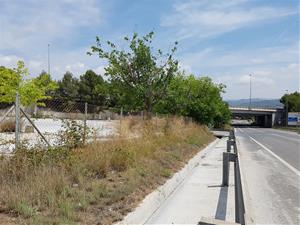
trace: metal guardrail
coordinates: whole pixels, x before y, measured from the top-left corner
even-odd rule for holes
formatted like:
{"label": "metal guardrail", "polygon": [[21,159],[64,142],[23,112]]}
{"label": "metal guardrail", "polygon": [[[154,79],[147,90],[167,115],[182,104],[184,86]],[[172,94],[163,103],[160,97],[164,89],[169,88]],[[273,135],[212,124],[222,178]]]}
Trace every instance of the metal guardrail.
{"label": "metal guardrail", "polygon": [[243,194],[241,177],[240,170],[238,155],[237,150],[238,152],[235,137],[234,130],[231,132],[233,133],[234,143],[233,148],[234,146],[234,151],[236,155],[236,160],[234,164],[235,168],[234,169],[235,173],[234,178],[235,176],[235,216],[236,222],[238,222],[242,224],[245,224],[245,210],[244,199]]}
{"label": "metal guardrail", "polygon": [[235,136],[233,129],[229,134],[229,138],[227,141],[227,151],[223,153],[223,167],[222,186],[228,187],[229,183],[230,162],[234,162],[234,175],[235,209],[235,223],[226,221],[209,218],[202,218],[198,225],[228,225],[226,224],[236,225],[238,224],[245,225],[245,210],[243,194],[239,162]]}
{"label": "metal guardrail", "polygon": [[[235,222],[244,225],[245,223],[245,209],[243,195],[241,177],[239,163],[238,155],[237,150],[238,152],[234,131],[233,129],[230,133],[229,138],[227,142],[227,151],[223,156],[223,181],[225,181],[224,186],[228,186],[229,175],[229,162],[234,162],[234,171],[235,203]],[[231,147],[233,147],[233,153],[231,153]],[[224,168],[224,164],[227,165],[228,163],[228,166]],[[224,158],[224,155],[228,155],[228,156]],[[224,178],[224,173],[225,173],[225,177]],[[224,172],[224,170],[228,170],[226,171]]]}

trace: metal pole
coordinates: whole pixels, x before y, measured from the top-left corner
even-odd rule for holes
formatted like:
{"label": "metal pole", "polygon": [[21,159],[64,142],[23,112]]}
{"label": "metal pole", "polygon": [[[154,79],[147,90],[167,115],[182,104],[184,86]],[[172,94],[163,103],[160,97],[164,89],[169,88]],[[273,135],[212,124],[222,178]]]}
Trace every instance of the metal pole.
{"label": "metal pole", "polygon": [[31,124],[33,127],[38,133],[42,138],[48,146],[50,149],[51,147],[51,146],[45,137],[36,126],[32,120],[30,118],[21,107],[20,110],[27,119]]}
{"label": "metal pole", "polygon": [[83,139],[83,143],[84,145],[86,141],[86,137],[87,125],[87,105],[88,107],[87,102],[85,102],[85,106],[84,121],[84,134]]}
{"label": "metal pole", "polygon": [[286,91],[286,126],[288,126],[288,90],[284,90]]}
{"label": "metal pole", "polygon": [[231,150],[231,139],[227,140],[227,152],[230,152]]}
{"label": "metal pole", "polygon": [[50,76],[50,44],[48,44],[48,73]]}
{"label": "metal pole", "polygon": [[286,103],[286,122],[287,120],[286,124],[288,127],[288,113],[289,115],[288,106],[288,100]]}
{"label": "metal pole", "polygon": [[252,78],[251,80],[252,75],[250,74],[249,73],[250,81],[250,88],[249,92],[250,90],[249,96],[250,94],[249,99],[249,109],[251,109],[252,101]]}
{"label": "metal pole", "polygon": [[20,93],[16,92],[15,109],[15,149],[17,150],[19,148],[20,136],[20,101],[19,94]]}

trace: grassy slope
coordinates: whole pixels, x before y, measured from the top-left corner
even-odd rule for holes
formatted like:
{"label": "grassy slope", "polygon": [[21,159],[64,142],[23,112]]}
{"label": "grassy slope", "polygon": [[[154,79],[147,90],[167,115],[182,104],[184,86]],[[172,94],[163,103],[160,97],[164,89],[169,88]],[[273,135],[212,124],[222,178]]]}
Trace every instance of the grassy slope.
{"label": "grassy slope", "polygon": [[[187,123],[179,119],[158,120],[145,123],[132,119],[122,122],[121,137],[105,142],[94,142],[81,148],[69,151],[56,149],[45,153],[37,151],[30,152],[22,150],[18,152],[10,159],[3,158],[0,162],[0,224],[110,224],[121,219],[136,206],[144,197],[176,172],[194,155],[204,146],[214,139],[207,128],[191,123]],[[134,138],[128,138],[128,134],[139,136]]]}

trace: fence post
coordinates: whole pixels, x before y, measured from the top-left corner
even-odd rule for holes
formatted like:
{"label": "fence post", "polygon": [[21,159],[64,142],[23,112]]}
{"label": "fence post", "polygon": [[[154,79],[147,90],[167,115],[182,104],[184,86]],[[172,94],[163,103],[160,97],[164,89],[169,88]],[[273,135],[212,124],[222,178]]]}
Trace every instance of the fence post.
{"label": "fence post", "polygon": [[227,140],[227,152],[230,152],[231,150],[231,140],[229,140],[231,139]]}
{"label": "fence post", "polygon": [[84,121],[84,129],[83,144],[87,143],[86,142],[86,138],[87,126],[87,102],[85,102],[85,106]]}
{"label": "fence post", "polygon": [[20,93],[16,92],[15,109],[15,149],[17,150],[19,148],[20,136],[20,101],[19,94]]}

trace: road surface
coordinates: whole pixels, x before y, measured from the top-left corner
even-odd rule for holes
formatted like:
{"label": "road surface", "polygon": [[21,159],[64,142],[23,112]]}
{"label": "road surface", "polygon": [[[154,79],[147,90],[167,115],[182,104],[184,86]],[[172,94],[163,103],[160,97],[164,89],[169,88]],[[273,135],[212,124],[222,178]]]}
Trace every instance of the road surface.
{"label": "road surface", "polygon": [[258,224],[300,224],[300,135],[296,133],[264,128],[236,128],[235,133],[236,133],[237,143],[240,155],[241,168],[244,184],[244,196],[246,208],[246,216],[249,221]]}

